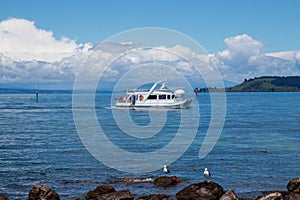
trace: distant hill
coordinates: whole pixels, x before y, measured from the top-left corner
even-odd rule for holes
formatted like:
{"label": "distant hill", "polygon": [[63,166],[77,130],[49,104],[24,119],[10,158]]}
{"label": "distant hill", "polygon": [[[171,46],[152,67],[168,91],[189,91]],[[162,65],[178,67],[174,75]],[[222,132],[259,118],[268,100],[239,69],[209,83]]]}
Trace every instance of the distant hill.
{"label": "distant hill", "polygon": [[226,92],[300,92],[300,76],[290,76],[286,77],[272,76],[265,76],[261,77],[252,79],[245,79],[243,83],[240,84],[233,87],[226,88]]}
{"label": "distant hill", "polygon": [[[36,92],[36,90],[32,89],[22,89],[16,88],[18,89],[10,88],[0,88],[0,94],[35,94]],[[72,94],[72,90],[39,90],[37,91],[41,94]]]}

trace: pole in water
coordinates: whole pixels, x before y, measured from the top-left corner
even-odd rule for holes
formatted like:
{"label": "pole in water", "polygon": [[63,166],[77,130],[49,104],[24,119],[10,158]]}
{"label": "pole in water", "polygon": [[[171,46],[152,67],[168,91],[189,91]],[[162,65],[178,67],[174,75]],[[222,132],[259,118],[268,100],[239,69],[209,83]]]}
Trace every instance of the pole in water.
{"label": "pole in water", "polygon": [[38,102],[39,98],[38,100],[39,96],[38,98],[38,92],[37,85],[34,85],[35,91],[35,95],[36,93],[35,98],[36,102]]}
{"label": "pole in water", "polygon": [[37,103],[39,99],[38,100],[39,96],[38,98],[38,90],[36,90],[36,99],[35,97],[36,101]]}
{"label": "pole in water", "polygon": [[198,100],[198,93],[199,91],[197,87],[194,89],[194,91],[196,96],[196,100]]}

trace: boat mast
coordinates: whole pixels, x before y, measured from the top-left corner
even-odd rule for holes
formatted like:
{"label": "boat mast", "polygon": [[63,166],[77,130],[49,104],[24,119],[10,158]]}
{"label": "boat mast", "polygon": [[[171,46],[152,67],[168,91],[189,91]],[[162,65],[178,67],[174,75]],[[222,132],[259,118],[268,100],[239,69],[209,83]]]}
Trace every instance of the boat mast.
{"label": "boat mast", "polygon": [[161,81],[158,81],[156,82],[155,83],[151,88],[147,94],[144,98],[144,102],[154,90],[156,87]]}
{"label": "boat mast", "polygon": [[163,74],[162,73],[162,77],[160,81],[155,82],[155,83],[151,88],[144,98],[143,100],[144,102],[155,89],[159,83],[162,83],[162,87],[161,85],[160,89],[164,89],[166,86],[167,79],[165,79]]}

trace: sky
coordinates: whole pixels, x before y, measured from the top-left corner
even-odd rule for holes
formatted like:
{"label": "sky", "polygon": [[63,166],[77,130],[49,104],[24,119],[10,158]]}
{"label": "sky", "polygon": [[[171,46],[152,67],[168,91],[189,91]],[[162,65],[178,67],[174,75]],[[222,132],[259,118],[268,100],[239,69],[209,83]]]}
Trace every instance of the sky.
{"label": "sky", "polygon": [[[184,34],[200,44],[207,52],[210,60],[218,67],[224,81],[238,83],[247,78],[264,75],[279,75],[284,76],[300,74],[300,11],[300,0],[188,0],[184,1],[166,0],[112,0],[108,1],[90,0],[47,0],[43,1],[37,0],[6,0],[0,2],[0,87],[23,85],[39,82],[46,88],[61,86],[71,88],[79,69],[79,65],[91,52],[97,44],[121,32],[132,29],[147,27],[160,27],[174,30]],[[119,66],[118,73],[124,72],[124,67]],[[176,69],[182,67],[178,60]],[[200,58],[194,55],[193,59]],[[143,50],[145,54],[150,53]],[[160,60],[159,56],[154,58]]]}

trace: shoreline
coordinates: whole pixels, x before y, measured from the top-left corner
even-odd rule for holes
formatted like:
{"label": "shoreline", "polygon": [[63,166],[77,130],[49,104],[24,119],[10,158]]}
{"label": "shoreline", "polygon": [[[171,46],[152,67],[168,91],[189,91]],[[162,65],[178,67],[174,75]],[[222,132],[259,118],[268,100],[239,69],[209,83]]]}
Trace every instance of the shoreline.
{"label": "shoreline", "polygon": [[[84,194],[78,195],[62,195],[60,199],[60,189],[57,194],[51,187],[55,188],[55,186],[49,186],[41,184],[34,185],[30,191],[28,191],[28,199],[33,200],[39,200],[38,195],[46,194],[51,196],[46,197],[42,197],[46,200],[72,199],[73,200],[90,200],[94,199],[109,200],[125,199],[152,200],[167,200],[176,199],[180,200],[191,199],[196,199],[193,197],[186,197],[179,194],[185,190],[189,191],[183,195],[190,195],[194,193],[197,195],[203,195],[195,193],[205,190],[209,193],[213,193],[216,188],[221,191],[221,195],[229,195],[226,200],[234,199],[243,200],[273,200],[273,195],[275,200],[286,200],[284,199],[295,200],[300,199],[300,177],[290,180],[287,184],[287,190],[267,190],[243,192],[236,192],[228,188],[223,188],[219,184],[212,181],[207,181],[189,184],[183,181],[179,178],[175,176],[161,176],[154,179],[144,178],[121,178],[118,183],[104,184],[99,182],[98,186]],[[153,184],[157,189],[155,193],[145,192],[141,193],[137,193],[133,188],[145,189],[147,192],[147,188],[145,184]],[[0,191],[0,200],[13,199],[6,194],[5,191]],[[218,198],[212,198],[215,199],[222,199],[220,195]],[[129,197],[125,198],[124,195]],[[170,192],[173,189],[177,189]],[[216,194],[209,194],[214,195]]]}

